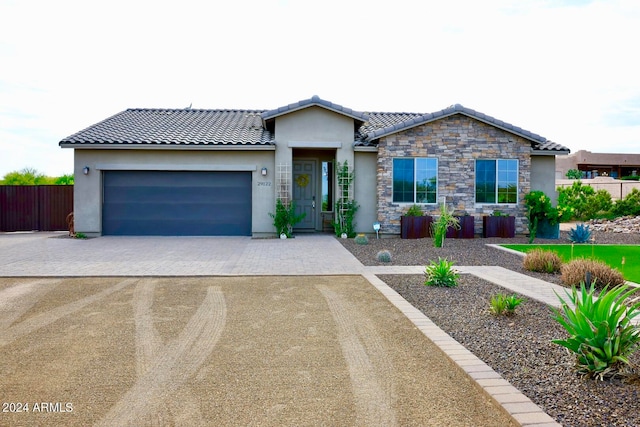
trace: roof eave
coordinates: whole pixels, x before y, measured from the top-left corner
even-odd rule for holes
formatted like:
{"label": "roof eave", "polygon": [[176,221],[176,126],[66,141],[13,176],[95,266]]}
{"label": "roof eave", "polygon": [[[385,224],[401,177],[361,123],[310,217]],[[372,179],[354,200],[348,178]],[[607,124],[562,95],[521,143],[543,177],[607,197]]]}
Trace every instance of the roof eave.
{"label": "roof eave", "polygon": [[431,116],[423,120],[410,119],[406,124],[401,126],[395,125],[386,129],[382,129],[378,131],[370,132],[365,139],[367,142],[382,138],[396,133],[401,132],[423,125],[455,115],[460,114],[512,134],[518,136],[535,143],[541,143],[546,142],[546,139],[538,135],[528,132],[520,132],[516,129],[501,125],[495,121],[484,118],[480,115],[469,113],[463,110],[459,110],[458,107],[451,107],[449,112],[445,110],[433,113],[424,116]]}
{"label": "roof eave", "polygon": [[212,150],[255,151],[272,151],[276,149],[275,145],[270,143],[266,144],[155,144],[123,143],[67,143],[61,142],[59,147],[66,148],[92,150],[149,150],[177,150],[208,151]]}
{"label": "roof eave", "polygon": [[570,150],[540,150],[533,148],[532,148],[530,152],[531,154],[539,156],[551,156],[562,155],[566,155],[570,154]]}
{"label": "roof eave", "polygon": [[311,107],[316,106],[353,119],[361,124],[365,122],[369,117],[364,113],[357,112],[351,109],[322,99],[315,95],[312,98],[304,100],[262,113],[262,118],[263,126],[266,126],[266,122],[281,116],[285,115]]}

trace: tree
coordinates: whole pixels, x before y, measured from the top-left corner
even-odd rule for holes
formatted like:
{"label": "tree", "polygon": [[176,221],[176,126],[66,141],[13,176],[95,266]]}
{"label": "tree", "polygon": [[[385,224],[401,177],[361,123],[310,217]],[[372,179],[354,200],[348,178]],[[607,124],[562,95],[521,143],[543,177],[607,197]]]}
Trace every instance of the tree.
{"label": "tree", "polygon": [[74,181],[74,177],[73,174],[69,174],[58,177],[48,177],[34,168],[26,167],[21,170],[7,173],[0,182],[0,185],[73,185]]}
{"label": "tree", "polygon": [[33,168],[26,167],[19,171],[14,171],[7,174],[3,178],[2,183],[5,185],[37,185],[46,184],[46,176]]}
{"label": "tree", "polygon": [[582,175],[580,171],[576,169],[571,169],[566,172],[566,178],[571,179],[580,179]]}
{"label": "tree", "polygon": [[72,174],[66,174],[59,177],[55,178],[54,184],[57,185],[73,185],[74,183],[74,175]]}

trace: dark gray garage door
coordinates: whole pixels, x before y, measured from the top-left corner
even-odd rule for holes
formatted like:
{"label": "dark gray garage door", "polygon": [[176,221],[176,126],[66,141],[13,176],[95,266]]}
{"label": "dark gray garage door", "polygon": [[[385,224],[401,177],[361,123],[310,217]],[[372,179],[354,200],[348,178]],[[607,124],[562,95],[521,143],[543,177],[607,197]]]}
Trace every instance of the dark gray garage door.
{"label": "dark gray garage door", "polygon": [[147,171],[104,171],[103,217],[103,235],[251,235],[251,172]]}

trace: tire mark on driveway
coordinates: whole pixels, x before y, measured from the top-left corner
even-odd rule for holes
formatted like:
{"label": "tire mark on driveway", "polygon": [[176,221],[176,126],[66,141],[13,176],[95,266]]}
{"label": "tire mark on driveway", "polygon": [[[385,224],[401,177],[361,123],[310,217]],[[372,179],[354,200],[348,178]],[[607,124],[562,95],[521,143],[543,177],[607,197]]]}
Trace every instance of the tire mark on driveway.
{"label": "tire mark on driveway", "polygon": [[359,332],[358,324],[369,322],[365,317],[357,313],[342,296],[323,285],[317,285],[317,289],[321,292],[327,302],[329,309],[338,329],[338,338],[344,356],[347,363],[356,404],[356,425],[379,426],[391,427],[397,425],[391,392],[391,388],[384,384],[384,379],[376,374],[379,370],[383,372],[390,369],[385,364],[387,358],[381,343],[374,331]]}
{"label": "tire mark on driveway", "polygon": [[[220,287],[209,287],[203,302],[178,336],[163,347],[157,345],[157,333],[151,324],[150,312],[154,284],[144,283],[139,288],[147,287],[150,289],[137,289],[134,305],[136,320],[136,339],[143,342],[138,344],[137,355],[144,359],[136,364],[139,375],[137,381],[111,409],[98,425],[105,426],[129,426],[145,424],[144,420],[154,421],[150,419],[162,414],[158,411],[167,404],[166,399],[171,396],[192,377],[211,353],[222,334],[226,321],[226,303]],[[160,420],[166,424],[169,420]]]}
{"label": "tire mark on driveway", "polygon": [[0,291],[0,332],[8,328],[34,305],[39,300],[56,285],[62,281],[60,279],[50,280],[38,280],[20,283]]}
{"label": "tire mark on driveway", "polygon": [[128,279],[120,282],[115,285],[95,294],[50,310],[25,320],[5,330],[0,338],[0,347],[7,345],[19,338],[33,332],[75,312],[112,294],[130,285],[136,281],[135,279]]}

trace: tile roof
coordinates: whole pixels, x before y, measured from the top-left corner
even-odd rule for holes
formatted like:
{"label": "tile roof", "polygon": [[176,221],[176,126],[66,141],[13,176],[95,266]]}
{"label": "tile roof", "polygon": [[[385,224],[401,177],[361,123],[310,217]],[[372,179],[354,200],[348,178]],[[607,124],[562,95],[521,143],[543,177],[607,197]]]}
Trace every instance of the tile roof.
{"label": "tile roof", "polygon": [[568,148],[548,140],[541,136],[458,104],[432,113],[357,112],[314,96],[310,98],[272,110],[217,110],[195,109],[128,109],[61,140],[59,145],[74,146],[100,144],[128,145],[132,144],[179,145],[270,145],[275,143],[272,125],[266,125],[277,117],[311,106],[319,106],[350,117],[356,120],[354,140],[356,146],[376,146],[378,140],[382,137],[456,114],[462,114],[523,137],[531,141],[533,150],[551,152],[569,152]]}
{"label": "tile roof", "polygon": [[322,99],[315,95],[312,98],[303,100],[275,109],[267,111],[262,114],[263,120],[268,120],[284,114],[286,114],[312,106],[320,106],[333,111],[353,118],[362,122],[367,121],[367,115],[328,101]]}
{"label": "tile roof", "polygon": [[[546,151],[569,151],[568,148],[556,143],[552,142],[541,136],[534,133],[463,106],[458,103],[447,108],[432,113],[422,114],[414,114],[404,113],[404,120],[396,120],[400,118],[397,112],[392,116],[395,120],[390,120],[384,127],[376,126],[371,126],[367,129],[363,126],[362,144],[365,145],[382,137],[399,132],[453,115],[458,114],[462,114],[517,135],[527,139],[533,142],[532,148],[535,150]],[[374,116],[377,113],[370,113],[370,117]]]}
{"label": "tile roof", "polygon": [[273,135],[262,126],[261,111],[253,110],[213,110],[191,109],[128,109],[63,139],[59,145],[70,144],[76,145],[89,144],[145,144],[168,145],[267,145],[273,143]]}

